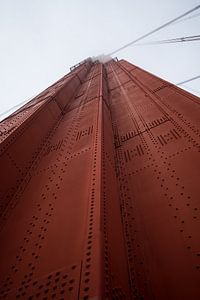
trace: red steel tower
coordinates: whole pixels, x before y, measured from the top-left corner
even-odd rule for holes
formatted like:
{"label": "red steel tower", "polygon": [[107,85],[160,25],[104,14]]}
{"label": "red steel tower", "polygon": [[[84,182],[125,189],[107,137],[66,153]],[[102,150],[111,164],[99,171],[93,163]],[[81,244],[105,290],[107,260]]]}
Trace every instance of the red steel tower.
{"label": "red steel tower", "polygon": [[92,299],[117,299],[196,300],[200,299],[200,202],[200,103],[198,98],[124,60],[117,61],[112,60],[104,64],[87,59],[73,68],[69,73],[10,116],[0,123],[0,199],[0,239],[1,281],[0,299]]}

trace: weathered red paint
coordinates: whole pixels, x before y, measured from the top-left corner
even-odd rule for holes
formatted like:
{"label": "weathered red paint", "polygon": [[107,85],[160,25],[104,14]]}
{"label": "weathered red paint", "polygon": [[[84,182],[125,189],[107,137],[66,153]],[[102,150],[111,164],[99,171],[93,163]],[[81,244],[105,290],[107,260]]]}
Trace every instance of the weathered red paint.
{"label": "weathered red paint", "polygon": [[68,74],[9,117],[0,124],[1,136],[0,149],[1,179],[0,198],[1,221],[0,244],[1,269],[0,278],[1,282],[0,299],[174,299],[190,299],[195,300],[200,298],[200,277],[199,200],[200,138],[199,99],[167,82],[125,61],[111,61],[105,64],[93,63],[88,59],[77,66]]}

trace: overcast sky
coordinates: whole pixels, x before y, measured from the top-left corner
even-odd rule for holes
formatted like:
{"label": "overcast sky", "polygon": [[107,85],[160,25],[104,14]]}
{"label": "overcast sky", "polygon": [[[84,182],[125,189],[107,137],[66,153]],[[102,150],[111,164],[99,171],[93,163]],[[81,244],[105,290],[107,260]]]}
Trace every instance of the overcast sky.
{"label": "overcast sky", "polygon": [[[125,0],[0,0],[0,91],[1,95],[0,106],[0,113],[40,92],[62,76],[69,72],[69,68],[80,61],[90,56],[96,56],[103,53],[108,53],[192,8],[200,4],[198,0]],[[117,54],[119,59],[123,58],[173,83],[177,83],[200,74],[200,42],[130,47]],[[145,41],[165,39],[200,34],[200,16],[170,26],[144,40]],[[200,78],[186,85],[190,92],[200,95]],[[200,13],[200,10],[193,14]]]}

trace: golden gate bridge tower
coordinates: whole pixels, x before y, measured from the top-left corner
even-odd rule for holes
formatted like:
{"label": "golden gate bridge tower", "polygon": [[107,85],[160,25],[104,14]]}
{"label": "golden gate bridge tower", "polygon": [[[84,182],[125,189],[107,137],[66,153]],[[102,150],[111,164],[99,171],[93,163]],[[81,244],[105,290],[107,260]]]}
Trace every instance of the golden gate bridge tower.
{"label": "golden gate bridge tower", "polygon": [[56,299],[60,300],[71,299],[97,300],[104,299],[117,299],[196,300],[200,299],[200,147],[200,105],[199,98],[162,79],[155,76],[124,60],[113,59],[105,63],[93,61],[89,58],[70,69],[72,71],[5,119],[0,124],[0,211],[1,215],[0,220],[0,299]]}

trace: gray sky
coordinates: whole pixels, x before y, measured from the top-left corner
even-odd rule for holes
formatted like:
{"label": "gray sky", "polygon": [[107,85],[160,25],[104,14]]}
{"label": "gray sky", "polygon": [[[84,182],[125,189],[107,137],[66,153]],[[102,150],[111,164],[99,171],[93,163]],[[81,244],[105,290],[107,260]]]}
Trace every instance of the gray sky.
{"label": "gray sky", "polygon": [[[0,107],[0,113],[40,92],[62,76],[69,72],[69,68],[80,61],[90,56],[96,56],[103,53],[108,53],[192,8],[200,3],[196,0],[113,0],[0,0],[0,90],[1,94]],[[117,54],[119,59],[123,58],[171,82],[176,83],[200,74],[200,42],[130,47]],[[199,34],[200,24],[200,16],[170,26],[144,40],[143,42]],[[200,95],[200,79],[186,84],[188,91]],[[200,10],[193,14],[200,13]]]}

